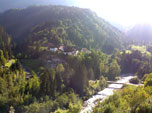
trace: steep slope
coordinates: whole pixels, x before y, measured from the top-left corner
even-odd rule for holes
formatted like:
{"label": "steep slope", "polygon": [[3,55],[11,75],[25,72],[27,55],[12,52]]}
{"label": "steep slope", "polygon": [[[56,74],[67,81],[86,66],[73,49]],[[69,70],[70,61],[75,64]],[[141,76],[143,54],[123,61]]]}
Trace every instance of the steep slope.
{"label": "steep slope", "polygon": [[[8,33],[10,33],[15,40],[23,40],[23,38],[28,37],[33,37],[32,33],[38,34],[39,31],[39,35],[38,36],[40,40],[41,39],[45,37],[48,39],[55,39],[60,40],[59,43],[54,43],[57,44],[64,44],[68,41],[72,45],[90,48],[103,49],[104,52],[111,53],[114,49],[115,48],[122,48],[122,40],[125,36],[117,29],[102,19],[98,17],[95,13],[87,9],[83,9],[74,7],[56,6],[45,6],[33,7],[35,6],[25,9],[16,9],[7,11],[4,13],[0,15],[1,21],[0,19],[0,24],[4,26]],[[53,34],[53,29],[55,33],[55,35],[53,35]],[[40,35],[40,31],[44,31],[46,32],[42,32]],[[35,40],[38,41],[37,37]]]}

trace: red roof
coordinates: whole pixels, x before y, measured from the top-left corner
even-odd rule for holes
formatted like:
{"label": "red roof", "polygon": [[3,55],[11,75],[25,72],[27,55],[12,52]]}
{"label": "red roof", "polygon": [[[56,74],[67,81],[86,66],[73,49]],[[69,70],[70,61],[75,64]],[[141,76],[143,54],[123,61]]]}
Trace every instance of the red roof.
{"label": "red roof", "polygon": [[47,43],[42,46],[53,48],[55,48],[55,45],[51,43]]}

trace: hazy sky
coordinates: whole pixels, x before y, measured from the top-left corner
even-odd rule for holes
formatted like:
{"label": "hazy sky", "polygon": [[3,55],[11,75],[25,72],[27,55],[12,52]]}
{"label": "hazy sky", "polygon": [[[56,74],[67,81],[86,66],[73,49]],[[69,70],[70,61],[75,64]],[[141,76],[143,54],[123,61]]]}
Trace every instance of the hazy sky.
{"label": "hazy sky", "polygon": [[133,25],[139,23],[148,23],[152,24],[152,0],[77,0],[75,1],[79,2],[80,7],[86,7],[90,8],[94,11],[100,16],[105,18],[107,20],[118,23],[122,25],[127,26]]}

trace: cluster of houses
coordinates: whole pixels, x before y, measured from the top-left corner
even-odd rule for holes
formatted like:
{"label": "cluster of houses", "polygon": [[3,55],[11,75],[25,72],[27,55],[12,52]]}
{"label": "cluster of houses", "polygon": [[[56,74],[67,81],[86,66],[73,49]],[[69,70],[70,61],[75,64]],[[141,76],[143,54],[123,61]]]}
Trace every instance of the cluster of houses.
{"label": "cluster of houses", "polygon": [[[91,51],[90,51],[86,48],[79,49],[75,47],[63,46],[65,45],[55,46],[55,45],[51,43],[46,43],[48,44],[43,45],[43,47],[47,47],[49,51],[54,52],[54,53],[57,52],[63,53],[65,55],[70,55],[77,56],[80,51],[86,54],[87,53],[91,53]],[[55,55],[51,55],[49,59],[48,61],[47,59],[46,66],[50,68],[54,68],[54,69],[58,66],[56,65],[63,64],[65,63],[64,59],[60,58],[59,57]]]}
{"label": "cluster of houses", "polygon": [[91,51],[90,51],[86,48],[82,48],[81,50],[76,48],[77,47],[71,47],[62,45],[57,47],[53,44],[52,43],[48,43],[43,46],[48,47],[51,52],[57,52],[58,51],[66,55],[71,55],[76,56],[79,52],[80,51],[84,53],[91,53]]}

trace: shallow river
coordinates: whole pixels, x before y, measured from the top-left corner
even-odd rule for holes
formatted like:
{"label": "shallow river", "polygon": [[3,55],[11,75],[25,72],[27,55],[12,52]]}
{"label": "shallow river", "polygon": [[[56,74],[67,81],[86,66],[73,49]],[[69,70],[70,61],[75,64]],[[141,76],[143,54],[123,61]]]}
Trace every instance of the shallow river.
{"label": "shallow river", "polygon": [[86,101],[85,100],[84,106],[81,111],[80,113],[91,113],[92,112],[92,108],[96,106],[95,105],[99,99],[101,103],[104,99],[113,94],[113,91],[117,89],[121,89],[122,88],[124,84],[129,83],[129,80],[135,77],[133,76],[126,76],[126,74],[123,78],[122,76],[121,79],[117,81],[114,82],[110,82],[113,84],[109,84],[109,86],[103,90],[99,92],[95,95],[94,95]]}

